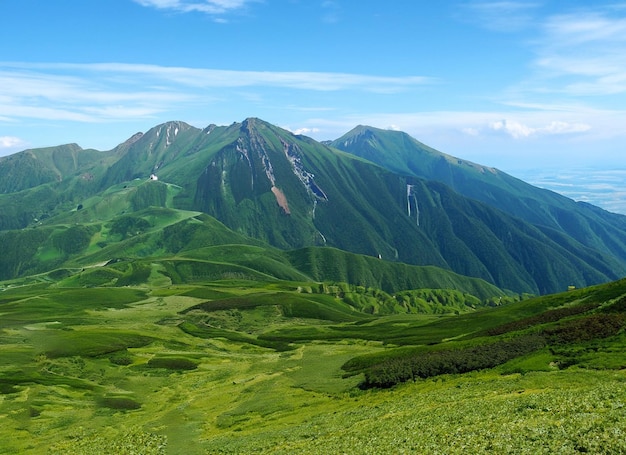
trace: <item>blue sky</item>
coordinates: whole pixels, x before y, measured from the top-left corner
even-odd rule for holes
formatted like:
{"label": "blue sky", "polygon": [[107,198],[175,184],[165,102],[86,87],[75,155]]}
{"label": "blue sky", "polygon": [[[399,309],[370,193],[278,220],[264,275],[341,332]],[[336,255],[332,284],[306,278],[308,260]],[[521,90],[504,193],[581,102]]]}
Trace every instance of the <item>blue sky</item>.
{"label": "blue sky", "polygon": [[626,2],[538,1],[295,0],[1,0],[0,11],[0,156],[30,148],[75,142],[85,148],[109,150],[135,133],[170,120],[180,120],[201,128],[213,123],[221,125],[256,117],[319,140],[334,139],[359,124],[402,130],[438,150],[513,173],[539,168],[585,166],[626,169]]}

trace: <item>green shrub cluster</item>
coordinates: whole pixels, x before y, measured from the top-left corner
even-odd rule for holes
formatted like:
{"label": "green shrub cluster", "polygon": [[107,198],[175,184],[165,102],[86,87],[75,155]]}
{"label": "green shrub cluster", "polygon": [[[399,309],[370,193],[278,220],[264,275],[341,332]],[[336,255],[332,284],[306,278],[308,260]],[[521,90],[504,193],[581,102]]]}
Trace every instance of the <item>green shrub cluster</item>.
{"label": "green shrub cluster", "polygon": [[508,340],[500,340],[490,344],[457,349],[432,351],[419,354],[407,355],[388,359],[365,370],[365,379],[361,386],[363,388],[387,388],[406,381],[427,378],[444,374],[453,374],[462,373],[494,367],[514,358],[533,352],[545,346],[545,341],[543,337],[536,335],[527,335]]}
{"label": "green shrub cluster", "polygon": [[[499,340],[492,343],[452,350],[436,350],[418,353],[403,351],[398,355],[364,367],[357,362],[346,363],[343,367],[346,371],[364,370],[365,378],[362,388],[387,388],[403,382],[445,374],[457,374],[494,367],[515,358],[531,353],[545,346],[571,345],[597,339],[602,339],[617,335],[626,323],[626,315],[617,313],[610,314],[593,314],[565,321],[557,325],[543,328],[534,334],[520,336],[507,340]],[[546,322],[558,316],[563,317],[566,311],[550,311],[537,316],[539,320]],[[584,308],[592,305],[586,305],[577,308]]]}
{"label": "green shrub cluster", "polygon": [[626,322],[626,316],[622,314],[593,314],[588,316],[568,321],[558,326],[544,329],[542,333],[545,338],[552,344],[565,344],[589,341],[589,340],[605,338],[615,335],[619,332]]}
{"label": "green shrub cluster", "polygon": [[608,313],[626,313],[626,296],[622,296],[610,304],[603,307],[601,312]]}
{"label": "green shrub cluster", "polygon": [[151,272],[151,265],[143,262],[135,261],[130,263],[128,269],[123,276],[119,277],[117,283],[118,286],[127,286],[138,285],[147,282]]}
{"label": "green shrub cluster", "polygon": [[513,321],[493,328],[487,331],[488,335],[493,336],[515,331],[526,329],[535,325],[556,322],[566,317],[579,315],[592,310],[598,307],[599,303],[589,303],[591,304],[586,304],[549,310],[533,316]]}
{"label": "green shrub cluster", "polygon": [[130,215],[125,215],[115,219],[111,225],[109,233],[112,235],[118,235],[123,239],[144,232],[151,227],[149,222],[142,218]]}
{"label": "green shrub cluster", "polygon": [[141,404],[130,398],[126,397],[103,397],[100,401],[100,406],[108,408],[118,410],[135,410],[141,408]]}
{"label": "green shrub cluster", "polygon": [[182,357],[154,357],[147,362],[147,366],[151,368],[162,368],[172,370],[192,370],[197,369],[198,365],[197,363],[189,359]]}
{"label": "green shrub cluster", "polygon": [[74,225],[54,235],[52,239],[53,246],[62,253],[68,255],[79,253],[89,246],[91,238],[99,228],[82,225]]}
{"label": "green shrub cluster", "polygon": [[22,273],[35,271],[37,265],[36,256],[39,247],[43,244],[50,234],[50,229],[40,228],[38,229],[24,229],[17,231],[10,231],[0,232],[0,246],[2,253],[0,256],[0,279],[7,279],[15,277]]}

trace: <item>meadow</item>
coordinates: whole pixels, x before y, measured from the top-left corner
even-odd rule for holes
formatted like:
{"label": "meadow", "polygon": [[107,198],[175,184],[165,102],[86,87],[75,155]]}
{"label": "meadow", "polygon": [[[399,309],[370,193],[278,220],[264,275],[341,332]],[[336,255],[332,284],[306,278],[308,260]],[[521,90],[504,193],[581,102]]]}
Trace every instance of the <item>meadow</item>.
{"label": "meadow", "polygon": [[[230,279],[202,283],[80,288],[42,280],[4,282],[0,294],[0,454],[90,454],[113,453],[258,454],[511,453],[626,453],[626,359],[623,330],[591,339],[552,342],[490,368],[402,381],[389,388],[362,388],[367,368],[404,355],[480,346],[485,342],[535,333],[556,333],[585,315],[622,314],[626,283],[619,282],[462,314],[368,314],[349,305],[335,294],[305,292],[303,283]],[[518,327],[509,325],[525,318],[540,318]],[[581,313],[562,310],[586,304]]]}

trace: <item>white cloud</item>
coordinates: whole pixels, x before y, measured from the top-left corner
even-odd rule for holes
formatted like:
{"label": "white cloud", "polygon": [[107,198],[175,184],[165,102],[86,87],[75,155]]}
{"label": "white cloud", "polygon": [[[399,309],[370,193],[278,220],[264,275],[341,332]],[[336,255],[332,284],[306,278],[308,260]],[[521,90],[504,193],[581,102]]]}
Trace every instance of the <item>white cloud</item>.
{"label": "white cloud", "polygon": [[490,123],[489,128],[495,131],[501,131],[506,133],[516,139],[525,138],[538,135],[551,135],[568,134],[584,132],[592,129],[589,125],[580,123],[572,124],[561,121],[553,121],[545,125],[537,127],[532,127],[517,121],[505,120],[501,120]]}
{"label": "white cloud", "polygon": [[248,4],[258,0],[133,0],[138,4],[145,7],[151,7],[164,10],[171,10],[184,13],[193,12],[198,12],[213,15],[220,15],[244,8]]}
{"label": "white cloud", "polygon": [[17,151],[25,149],[27,145],[26,141],[14,136],[0,136],[0,156],[7,155]]}
{"label": "white cloud", "polygon": [[460,130],[465,134],[466,134],[470,136],[478,136],[481,134],[480,133],[479,129],[472,127],[465,127]]}
{"label": "white cloud", "polygon": [[434,82],[430,79],[421,76],[392,77],[342,73],[306,72],[283,72],[237,71],[118,63],[84,64],[0,62],[0,121],[19,118],[61,119],[84,122],[149,117],[172,110],[172,106],[185,107],[209,104],[218,97],[224,97],[227,88],[251,88],[243,94],[231,94],[231,96],[253,96],[252,89],[273,88],[328,92],[345,90],[381,93],[395,93]]}
{"label": "white cloud", "polygon": [[9,148],[13,148],[22,146],[25,144],[23,140],[17,137],[11,136],[0,136],[0,149]]}
{"label": "white cloud", "polygon": [[387,93],[394,93],[417,86],[436,83],[437,81],[429,77],[417,76],[394,77],[390,76],[377,76],[349,73],[305,72],[242,71],[181,67],[169,67],[154,65],[110,63],[90,64],[72,64],[54,63],[50,64],[8,63],[0,63],[0,67],[7,65],[19,68],[47,71],[41,74],[42,78],[54,77],[55,72],[69,71],[75,74],[84,73],[90,77],[86,80],[100,79],[103,84],[115,77],[121,82],[126,76],[128,83],[136,83],[137,76],[141,76],[141,85],[145,87],[146,81],[155,83],[162,82],[181,84],[188,87],[206,88],[247,87],[255,86],[276,87],[320,91],[357,90]]}
{"label": "white cloud", "polygon": [[571,14],[558,15],[547,18],[542,25],[541,34],[535,41],[535,50],[537,55],[534,61],[535,76],[524,83],[527,92],[557,94],[564,96],[585,97],[621,94],[626,93],[626,18],[623,10],[599,8],[595,10],[588,9]]}
{"label": "white cloud", "polygon": [[288,129],[290,128],[285,128],[288,130],[292,132],[293,134],[298,135],[308,135],[320,132],[319,128],[315,128],[303,127],[293,130]]}

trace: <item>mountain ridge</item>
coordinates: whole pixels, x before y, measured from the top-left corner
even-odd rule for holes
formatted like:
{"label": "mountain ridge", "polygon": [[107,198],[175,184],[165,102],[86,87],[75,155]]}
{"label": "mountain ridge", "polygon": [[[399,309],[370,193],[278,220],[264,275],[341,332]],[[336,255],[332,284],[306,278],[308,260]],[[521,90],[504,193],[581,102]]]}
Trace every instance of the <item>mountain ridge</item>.
{"label": "mountain ridge", "polygon": [[[544,207],[554,197],[497,170],[446,155],[420,143],[408,135],[361,126],[332,143],[323,143],[287,131],[255,117],[237,123],[200,129],[183,122],[167,122],[135,135],[108,152],[90,152],[81,166],[69,167],[64,180],[49,181],[12,193],[0,194],[0,229],[7,230],[54,223],[54,219],[85,219],[87,213],[106,224],[115,216],[153,206],[207,213],[235,232],[286,250],[328,245],[350,252],[411,264],[437,266],[518,292],[545,293],[612,280],[626,274],[626,217],[606,215],[602,210],[579,206],[563,196],[563,203]],[[91,198],[103,198],[112,187],[126,203],[86,203]],[[514,203],[525,210],[504,210]],[[149,182],[150,175],[155,175],[159,182]],[[420,168],[414,156],[422,156]]]}

